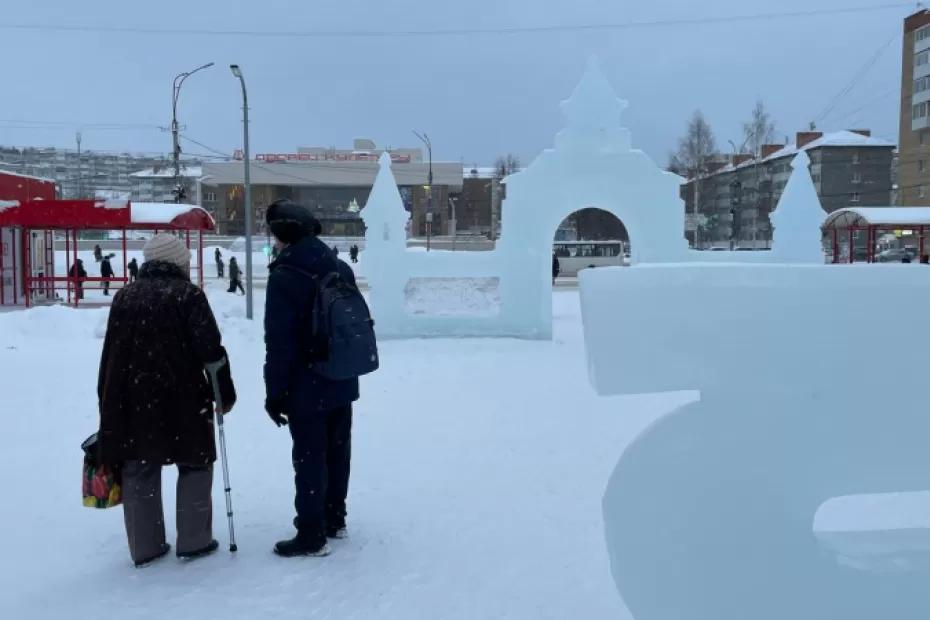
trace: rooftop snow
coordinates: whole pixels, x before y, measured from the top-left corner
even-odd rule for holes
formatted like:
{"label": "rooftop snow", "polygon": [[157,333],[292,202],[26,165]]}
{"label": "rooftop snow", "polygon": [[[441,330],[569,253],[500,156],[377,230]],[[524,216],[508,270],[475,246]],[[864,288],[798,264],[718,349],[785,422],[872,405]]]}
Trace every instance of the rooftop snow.
{"label": "rooftop snow", "polygon": [[[800,149],[805,151],[825,147],[870,147],[893,148],[896,144],[882,139],[863,135],[850,131],[846,130],[825,134],[821,137],[808,143]],[[790,144],[761,160],[769,161],[796,154],[799,150],[795,144]]]}
{"label": "rooftop snow", "polygon": [[837,210],[828,216],[823,226],[825,228],[843,228],[853,225],[895,225],[899,226],[916,225],[930,225],[930,207],[855,207]]}
{"label": "rooftop snow", "polygon": [[[53,183],[57,182],[53,179],[40,177],[14,172],[6,169],[0,168],[0,174],[43,182],[55,184]],[[0,162],[0,166],[4,165],[3,162]]]}
{"label": "rooftop snow", "polygon": [[173,221],[176,217],[192,211],[205,211],[199,206],[186,204],[143,202],[131,202],[131,221],[135,223],[158,224],[168,224]]}
{"label": "rooftop snow", "polygon": [[[156,172],[156,168],[149,168],[135,172],[130,174],[131,177],[140,178],[170,178],[174,177],[174,170],[171,166],[159,168]],[[200,178],[202,175],[202,166],[182,166],[180,171],[181,177],[192,178]]]}

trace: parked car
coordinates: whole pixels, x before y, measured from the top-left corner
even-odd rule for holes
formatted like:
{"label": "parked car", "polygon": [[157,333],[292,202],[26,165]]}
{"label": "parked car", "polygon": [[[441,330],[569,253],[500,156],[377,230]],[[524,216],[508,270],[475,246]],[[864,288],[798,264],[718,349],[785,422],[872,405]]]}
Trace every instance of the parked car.
{"label": "parked car", "polygon": [[916,257],[916,252],[910,248],[896,248],[883,251],[878,254],[876,258],[877,262],[901,262],[905,259],[913,261]]}

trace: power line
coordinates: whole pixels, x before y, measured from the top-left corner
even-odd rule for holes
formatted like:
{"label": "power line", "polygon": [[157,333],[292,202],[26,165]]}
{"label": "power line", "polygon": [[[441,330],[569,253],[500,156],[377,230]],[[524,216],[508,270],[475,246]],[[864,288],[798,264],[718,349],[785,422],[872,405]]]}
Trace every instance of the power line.
{"label": "power line", "polygon": [[859,70],[854,75],[851,81],[831,100],[820,114],[815,118],[816,122],[822,122],[831,114],[836,107],[843,99],[847,95],[853,90],[858,83],[878,61],[884,52],[898,37],[897,31],[895,34],[879,47]]}
{"label": "power line", "polygon": [[16,125],[21,125],[38,128],[76,128],[74,127],[93,129],[159,129],[159,126],[155,124],[133,123],[89,123],[62,121],[34,120],[16,119],[0,119],[0,123],[5,126],[9,124]]}
{"label": "power line", "polygon": [[871,12],[912,7],[912,3],[897,2],[831,9],[816,9],[804,11],[789,11],[710,17],[685,18],[592,24],[468,28],[455,28],[412,30],[247,30],[221,29],[130,26],[77,25],[26,22],[12,23],[0,23],[0,30],[113,33],[146,35],[223,36],[293,38],[397,38],[480,35],[506,35],[609,31],[681,26],[720,24],[777,19],[806,18]]}

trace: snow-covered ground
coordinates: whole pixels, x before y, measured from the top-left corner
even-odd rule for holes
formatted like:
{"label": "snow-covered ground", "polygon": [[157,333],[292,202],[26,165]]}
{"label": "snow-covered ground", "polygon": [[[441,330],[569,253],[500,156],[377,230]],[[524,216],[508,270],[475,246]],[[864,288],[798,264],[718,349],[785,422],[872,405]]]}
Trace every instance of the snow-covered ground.
{"label": "snow-covered ground", "polygon": [[[93,510],[80,505],[81,441],[97,428],[96,373],[108,309],[50,307],[0,314],[0,400],[3,404],[4,449],[0,450],[0,469],[7,474],[0,524],[4,537],[0,559],[0,617],[13,619],[107,617],[192,619],[317,618],[349,619],[629,618],[610,578],[600,502],[609,476],[627,442],[658,416],[693,397],[688,393],[612,398],[597,398],[587,381],[577,292],[554,293],[555,337],[551,342],[475,339],[382,342],[382,370],[363,381],[363,397],[356,407],[348,540],[335,542],[332,556],[322,559],[281,559],[270,553],[274,541],[292,535],[292,478],[289,434],[270,423],[263,410],[261,310],[264,292],[258,291],[256,322],[244,320],[243,298],[222,293],[221,283],[212,280],[207,286],[230,353],[240,398],[227,426],[239,550],[184,565],[172,557],[139,571],[131,567],[124,539],[121,509]],[[219,469],[214,492],[216,537],[226,545]],[[169,536],[173,535],[173,471],[165,469],[165,505]]]}

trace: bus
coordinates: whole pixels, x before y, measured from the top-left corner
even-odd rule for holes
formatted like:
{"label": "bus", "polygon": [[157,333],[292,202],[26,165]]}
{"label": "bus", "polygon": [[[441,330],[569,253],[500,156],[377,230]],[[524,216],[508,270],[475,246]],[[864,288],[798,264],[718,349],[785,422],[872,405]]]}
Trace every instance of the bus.
{"label": "bus", "polygon": [[561,270],[560,275],[566,277],[575,277],[581,269],[596,267],[629,265],[629,243],[617,240],[609,240],[605,241],[556,241],[553,246],[554,252],[559,260]]}

